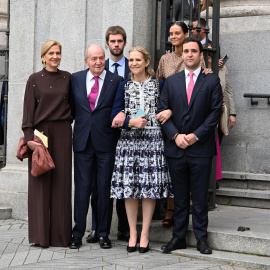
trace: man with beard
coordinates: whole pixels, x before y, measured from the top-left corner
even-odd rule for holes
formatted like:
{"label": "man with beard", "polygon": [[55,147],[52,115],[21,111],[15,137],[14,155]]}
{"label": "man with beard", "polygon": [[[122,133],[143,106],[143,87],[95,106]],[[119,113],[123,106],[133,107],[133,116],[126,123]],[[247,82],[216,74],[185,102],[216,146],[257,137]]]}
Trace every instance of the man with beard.
{"label": "man with beard", "polygon": [[[123,53],[126,45],[126,33],[124,29],[120,26],[112,26],[107,29],[105,36],[106,40],[106,45],[110,51],[110,58],[107,59],[105,63],[105,68],[111,72],[117,74],[127,80],[130,70],[128,64],[128,59],[124,57]],[[129,241],[129,226],[126,213],[124,200],[116,200],[116,207],[118,218],[118,231],[117,238],[118,240]],[[98,198],[97,194],[96,183],[94,183],[93,190],[91,198],[92,216],[92,231],[88,236],[86,240],[89,243],[94,243],[99,241],[97,233],[98,229],[97,227],[98,221]],[[119,113],[119,117],[124,120],[125,116],[123,113]]]}
{"label": "man with beard", "polygon": [[128,64],[128,59],[123,55],[124,49],[126,45],[126,33],[124,29],[120,26],[112,26],[107,29],[105,37],[106,39],[106,46],[109,48],[110,52],[110,58],[107,59],[105,65],[107,70],[108,70],[121,76],[125,79],[127,79],[130,72],[130,70]]}

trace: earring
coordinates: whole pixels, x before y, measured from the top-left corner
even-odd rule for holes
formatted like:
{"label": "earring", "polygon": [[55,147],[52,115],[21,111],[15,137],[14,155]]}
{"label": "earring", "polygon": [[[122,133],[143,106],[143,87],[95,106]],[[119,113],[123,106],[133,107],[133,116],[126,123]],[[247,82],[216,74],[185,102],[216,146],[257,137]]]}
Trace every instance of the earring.
{"label": "earring", "polygon": [[46,61],[42,61],[43,67],[44,68],[46,68]]}

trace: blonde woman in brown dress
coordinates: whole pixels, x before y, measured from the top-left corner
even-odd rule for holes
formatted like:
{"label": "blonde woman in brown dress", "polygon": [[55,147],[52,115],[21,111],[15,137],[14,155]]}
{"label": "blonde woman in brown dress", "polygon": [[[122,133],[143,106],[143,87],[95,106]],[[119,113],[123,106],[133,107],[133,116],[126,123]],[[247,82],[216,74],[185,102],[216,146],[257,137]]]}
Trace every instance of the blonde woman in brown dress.
{"label": "blonde woman in brown dress", "polygon": [[24,141],[32,151],[40,144],[33,141],[34,131],[36,129],[43,132],[48,138],[48,150],[55,164],[56,168],[37,177],[31,175],[32,160],[29,157],[28,166],[29,179],[28,188],[28,210],[29,232],[29,243],[46,248],[50,246],[66,247],[70,241],[72,220],[71,203],[72,137],[71,123],[72,119],[70,107],[68,102],[69,98],[70,73],[58,69],[61,59],[61,54],[62,46],[56,41],[50,40],[43,45],[41,51],[41,56],[44,69],[31,75],[28,80],[25,92],[22,128],[24,135]]}

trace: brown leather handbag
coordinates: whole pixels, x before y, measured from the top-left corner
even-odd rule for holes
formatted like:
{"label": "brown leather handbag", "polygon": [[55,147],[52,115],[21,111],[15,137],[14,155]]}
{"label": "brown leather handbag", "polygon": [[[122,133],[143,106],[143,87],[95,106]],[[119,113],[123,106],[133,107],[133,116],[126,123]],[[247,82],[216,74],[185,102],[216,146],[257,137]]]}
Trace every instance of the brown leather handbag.
{"label": "brown leather handbag", "polygon": [[21,137],[19,143],[16,157],[21,161],[25,158],[29,158],[32,154],[32,167],[31,174],[36,177],[47,172],[55,168],[55,165],[47,149],[44,145],[41,139],[34,135],[34,141],[40,143],[41,145],[42,146],[37,146],[35,150],[32,152],[26,144],[24,144],[24,137]]}

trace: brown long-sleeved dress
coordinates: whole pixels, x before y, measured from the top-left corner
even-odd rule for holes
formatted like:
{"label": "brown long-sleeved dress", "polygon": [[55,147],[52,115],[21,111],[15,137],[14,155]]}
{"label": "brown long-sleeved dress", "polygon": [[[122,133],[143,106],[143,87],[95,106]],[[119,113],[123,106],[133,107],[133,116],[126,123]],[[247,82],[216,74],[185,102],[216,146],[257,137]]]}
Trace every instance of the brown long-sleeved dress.
{"label": "brown long-sleeved dress", "polygon": [[30,158],[28,164],[29,177],[28,198],[29,243],[37,244],[44,247],[53,246],[66,247],[70,241],[72,226],[71,195],[72,150],[72,134],[71,125],[72,119],[70,107],[68,102],[70,81],[70,73],[64,71],[50,72],[44,69],[42,71],[32,74],[28,80],[25,91],[22,129],[24,133],[25,143],[33,139],[34,128],[42,131],[48,136],[49,152],[55,164],[56,168],[38,177],[34,177],[30,174],[32,163]]}

